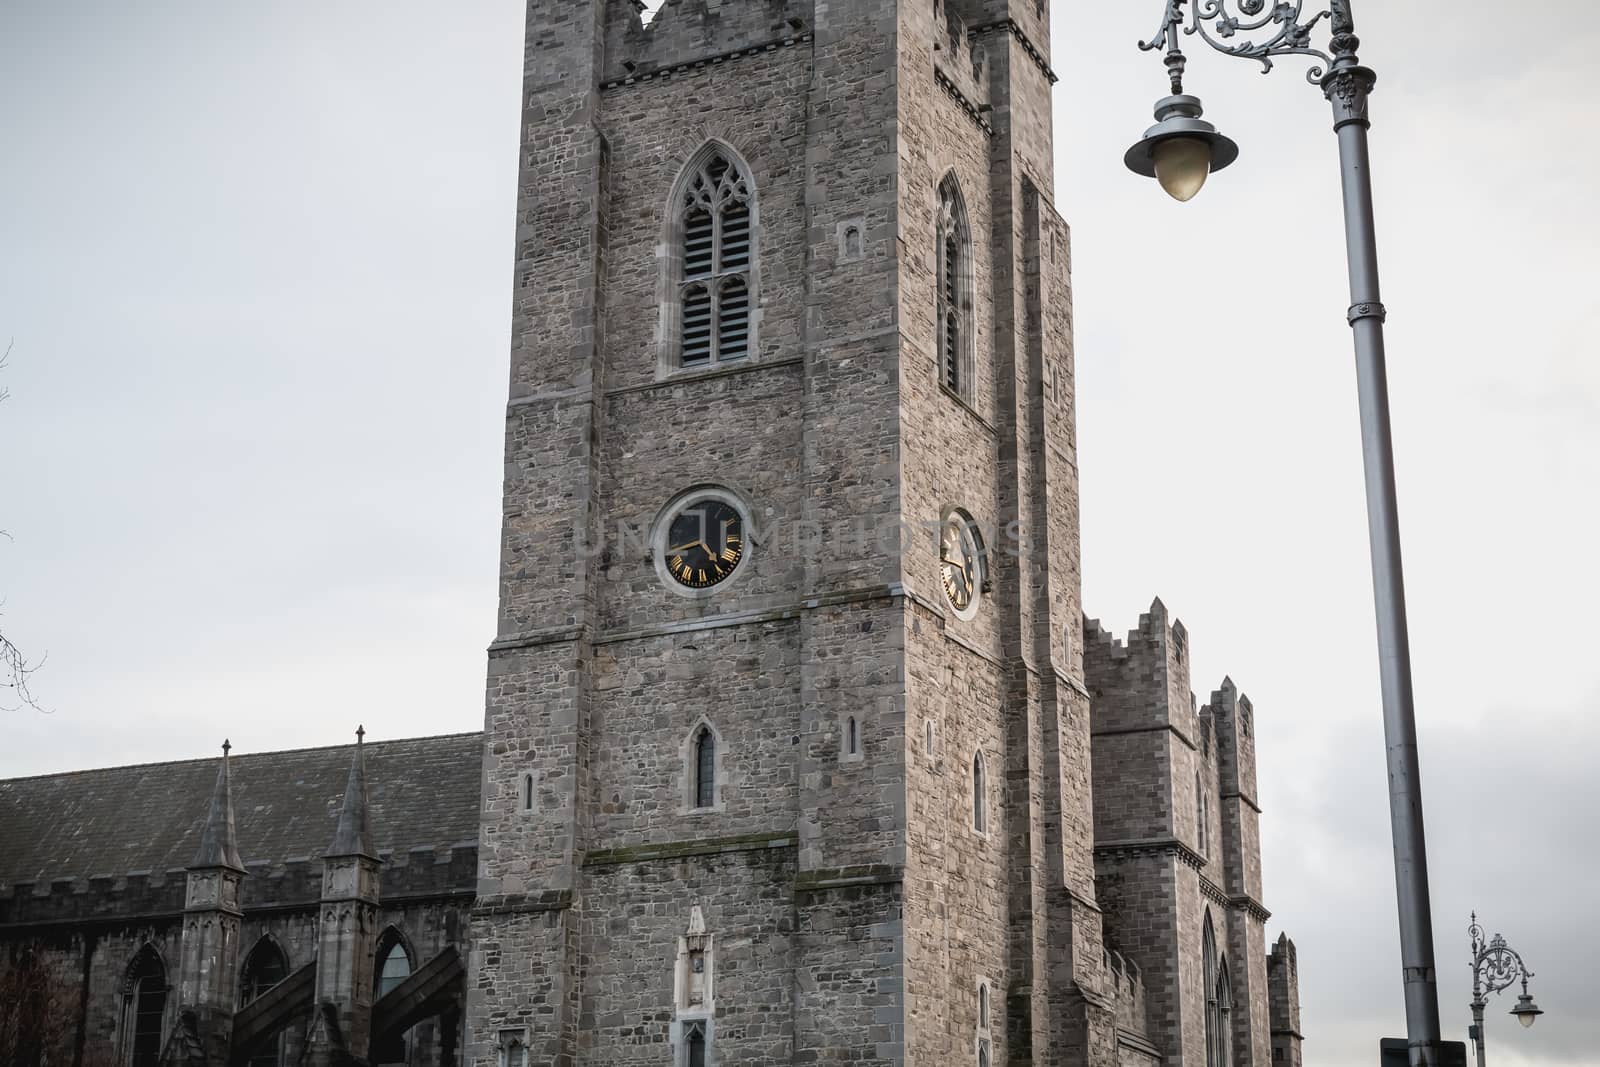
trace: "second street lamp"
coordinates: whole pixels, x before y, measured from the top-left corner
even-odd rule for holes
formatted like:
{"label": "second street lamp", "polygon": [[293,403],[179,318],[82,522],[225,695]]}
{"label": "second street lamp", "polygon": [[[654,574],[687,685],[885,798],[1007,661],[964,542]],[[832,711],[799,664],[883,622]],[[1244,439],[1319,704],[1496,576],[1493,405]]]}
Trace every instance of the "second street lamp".
{"label": "second street lamp", "polygon": [[1520,979],[1522,992],[1515,1007],[1508,1012],[1516,1017],[1524,1028],[1531,1027],[1542,1011],[1535,1003],[1528,991],[1528,980],[1535,976],[1526,967],[1519,954],[1498,934],[1487,940],[1473,912],[1469,928],[1473,957],[1473,998],[1470,1004],[1474,1022],[1468,1032],[1476,1047],[1478,1067],[1485,1067],[1484,1011],[1488,995],[1500,992]]}
{"label": "second street lamp", "polygon": [[[1157,123],[1125,156],[1127,166],[1140,175],[1156,176],[1171,196],[1184,201],[1197,194],[1210,171],[1225,168],[1237,156],[1237,146],[1201,118],[1200,100],[1183,92],[1185,64],[1180,35],[1197,36],[1218,53],[1256,61],[1270,72],[1275,58],[1301,55],[1318,61],[1306,75],[1331,103],[1339,146],[1351,301],[1347,315],[1354,339],[1388,775],[1409,1061],[1415,1067],[1432,1067],[1465,1054],[1462,1046],[1441,1044],[1421,793],[1390,425],[1383,327],[1386,312],[1380,298],[1368,137],[1368,99],[1377,79],[1373,71],[1361,65],[1350,0],[1329,0],[1329,10],[1304,18],[1304,0],[1200,0],[1186,13],[1187,0],[1167,0],[1161,30],[1141,49],[1164,49],[1172,94],[1157,104]],[[1311,46],[1312,33],[1325,18],[1332,32],[1327,51]]]}

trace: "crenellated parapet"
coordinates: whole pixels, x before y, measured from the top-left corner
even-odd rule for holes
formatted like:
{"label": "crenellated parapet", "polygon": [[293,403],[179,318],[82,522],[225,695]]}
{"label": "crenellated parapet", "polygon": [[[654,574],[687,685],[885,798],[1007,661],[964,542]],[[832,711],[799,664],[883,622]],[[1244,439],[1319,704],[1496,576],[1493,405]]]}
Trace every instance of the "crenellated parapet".
{"label": "crenellated parapet", "polygon": [[637,0],[607,0],[601,83],[608,88],[673,76],[708,66],[730,63],[808,40],[813,18],[813,0],[666,0],[647,23]]}
{"label": "crenellated parapet", "polygon": [[1108,980],[1106,992],[1115,1000],[1115,1017],[1118,1028],[1141,1036],[1147,1033],[1145,985],[1142,972],[1136,963],[1116,949],[1107,947],[1104,954],[1104,965]]}
{"label": "crenellated parapet", "polygon": [[934,0],[934,19],[933,54],[935,78],[942,89],[986,132],[992,132],[989,117],[992,106],[990,91],[987,52],[980,37],[973,34],[954,0]]}
{"label": "crenellated parapet", "polygon": [[1296,946],[1285,934],[1281,935],[1268,954],[1267,973],[1269,1018],[1273,1063],[1294,1067],[1300,1067],[1302,1060],[1302,1042]]}
{"label": "crenellated parapet", "polygon": [[1190,685],[1189,636],[1181,620],[1170,620],[1165,605],[1158,597],[1123,641],[1115,638],[1095,619],[1084,620],[1084,674],[1091,695],[1093,728],[1097,732],[1168,724],[1193,741],[1197,731]]}

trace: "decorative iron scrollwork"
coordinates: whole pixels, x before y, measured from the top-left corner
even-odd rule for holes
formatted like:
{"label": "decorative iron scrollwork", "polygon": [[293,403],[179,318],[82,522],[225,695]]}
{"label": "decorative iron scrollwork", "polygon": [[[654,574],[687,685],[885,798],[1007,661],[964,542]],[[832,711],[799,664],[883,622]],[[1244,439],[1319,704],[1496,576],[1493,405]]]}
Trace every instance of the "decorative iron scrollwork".
{"label": "decorative iron scrollwork", "polygon": [[1198,36],[1214,50],[1227,55],[1260,62],[1264,74],[1272,71],[1276,57],[1305,56],[1319,61],[1307,71],[1307,81],[1320,86],[1334,58],[1329,52],[1312,45],[1312,31],[1325,19],[1329,20],[1335,40],[1334,53],[1344,52],[1340,38],[1354,40],[1348,0],[1330,0],[1330,8],[1306,17],[1304,0],[1224,0],[1195,0],[1194,6],[1185,12],[1189,0],[1167,0],[1162,26],[1150,40],[1138,42],[1143,51],[1168,50],[1168,67],[1173,67],[1173,56],[1181,56],[1178,29],[1188,36]]}

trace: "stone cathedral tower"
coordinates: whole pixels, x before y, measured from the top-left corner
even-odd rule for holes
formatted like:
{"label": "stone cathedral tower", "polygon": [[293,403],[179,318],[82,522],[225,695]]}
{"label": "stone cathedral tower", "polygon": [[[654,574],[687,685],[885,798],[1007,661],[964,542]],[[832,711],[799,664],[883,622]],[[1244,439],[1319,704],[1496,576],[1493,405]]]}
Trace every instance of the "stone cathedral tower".
{"label": "stone cathedral tower", "polygon": [[782,1064],[1099,1064],[1158,1062],[1161,1052],[1206,1045],[1180,1032],[1202,1024],[1175,994],[1161,1035],[1147,1036],[1139,965],[1107,948],[1096,898],[1090,704],[1083,663],[1068,232],[1053,203],[1049,12],[1045,0],[669,0],[648,23],[635,0],[528,0],[498,634],[489,651],[478,887],[467,1010],[467,1059],[480,1067]]}

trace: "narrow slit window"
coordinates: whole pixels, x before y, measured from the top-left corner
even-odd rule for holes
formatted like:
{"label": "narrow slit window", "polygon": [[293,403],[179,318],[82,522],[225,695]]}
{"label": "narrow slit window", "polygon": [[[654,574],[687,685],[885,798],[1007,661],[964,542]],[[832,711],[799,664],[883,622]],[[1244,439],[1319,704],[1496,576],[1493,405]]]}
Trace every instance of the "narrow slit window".
{"label": "narrow slit window", "polygon": [[535,800],[535,781],[533,773],[526,773],[522,776],[521,789],[521,804],[523,812],[530,812],[534,810]]}
{"label": "narrow slit window", "polygon": [[694,747],[694,808],[712,808],[715,803],[715,738],[709,728],[703,726],[697,735]]}
{"label": "narrow slit window", "polygon": [[743,169],[721,150],[704,152],[704,161],[690,172],[677,199],[678,255],[677,301],[680,314],[677,362],[682,367],[704,367],[750,357],[753,343],[753,270],[756,260],[757,215],[753,186]]}
{"label": "narrow slit window", "polygon": [[986,1031],[990,1026],[990,991],[987,983],[980,983],[978,991],[979,997],[978,1026]]}
{"label": "narrow slit window", "polygon": [[855,717],[851,716],[848,720],[847,726],[846,751],[847,755],[855,755],[858,751],[858,736],[857,721]]}
{"label": "narrow slit window", "polygon": [[973,810],[973,829],[980,833],[986,832],[986,798],[985,771],[982,753],[980,752],[974,755],[972,766]]}

